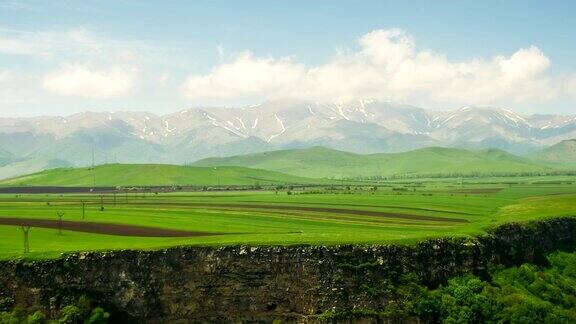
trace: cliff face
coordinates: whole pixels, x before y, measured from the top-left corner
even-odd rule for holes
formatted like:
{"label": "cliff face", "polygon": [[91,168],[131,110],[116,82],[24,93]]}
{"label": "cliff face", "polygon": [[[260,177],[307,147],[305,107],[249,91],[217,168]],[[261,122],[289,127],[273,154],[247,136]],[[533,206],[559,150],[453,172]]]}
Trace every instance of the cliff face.
{"label": "cliff face", "polygon": [[380,309],[392,298],[393,287],[407,275],[411,275],[417,283],[433,287],[453,276],[469,272],[482,276],[490,265],[512,266],[527,262],[538,263],[545,262],[545,254],[557,250],[573,250],[576,246],[576,218],[559,218],[539,222],[503,225],[482,236],[474,238],[452,238],[428,240],[412,246],[392,245],[362,246],[315,246],[255,247],[237,246],[217,248],[181,247],[158,251],[133,251],[97,252],[69,254],[57,260],[37,261],[0,261],[0,298],[12,300],[17,304],[54,313],[60,306],[83,295],[98,302],[113,314],[113,319],[124,322],[133,321],[143,322],[208,321],[212,322],[293,320],[302,321],[314,321],[315,316],[324,312],[367,308]]}

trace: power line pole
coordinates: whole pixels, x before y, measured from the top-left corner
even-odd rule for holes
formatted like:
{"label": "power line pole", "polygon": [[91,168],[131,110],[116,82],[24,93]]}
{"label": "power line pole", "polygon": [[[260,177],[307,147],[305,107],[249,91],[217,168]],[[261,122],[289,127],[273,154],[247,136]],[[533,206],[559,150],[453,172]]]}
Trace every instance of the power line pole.
{"label": "power line pole", "polygon": [[217,181],[217,186],[219,189],[220,185],[220,177],[218,172],[218,168],[216,167],[214,167],[215,173],[216,173]]}
{"label": "power line pole", "polygon": [[97,188],[96,187],[96,181],[95,164],[95,153],[94,146],[92,146],[92,165],[93,183],[93,189]]}
{"label": "power line pole", "polygon": [[81,200],[82,208],[82,220],[86,219],[85,218],[85,210],[86,202],[85,200]]}
{"label": "power line pole", "polygon": [[29,234],[30,226],[28,225],[21,225],[21,228],[23,232],[24,238],[24,253],[29,253]]}
{"label": "power line pole", "polygon": [[59,211],[58,210],[57,215],[59,219],[58,224],[58,231],[59,229],[58,235],[62,235],[62,218],[64,214],[64,212]]}

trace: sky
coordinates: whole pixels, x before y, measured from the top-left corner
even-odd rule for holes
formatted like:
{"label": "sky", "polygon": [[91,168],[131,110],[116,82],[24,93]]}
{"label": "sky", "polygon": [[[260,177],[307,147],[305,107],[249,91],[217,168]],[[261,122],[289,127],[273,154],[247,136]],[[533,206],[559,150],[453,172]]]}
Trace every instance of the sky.
{"label": "sky", "polygon": [[28,1],[0,0],[0,116],[11,117],[46,115],[67,115],[83,111],[145,111],[162,114],[199,106],[222,106],[239,107],[276,99],[293,99],[323,102],[343,102],[359,99],[372,99],[409,104],[432,109],[455,109],[464,106],[486,105],[507,108],[523,114],[576,114],[576,1],[489,0],[483,1],[448,0],[426,1],[350,1],[326,0],[304,1],[126,1]]}

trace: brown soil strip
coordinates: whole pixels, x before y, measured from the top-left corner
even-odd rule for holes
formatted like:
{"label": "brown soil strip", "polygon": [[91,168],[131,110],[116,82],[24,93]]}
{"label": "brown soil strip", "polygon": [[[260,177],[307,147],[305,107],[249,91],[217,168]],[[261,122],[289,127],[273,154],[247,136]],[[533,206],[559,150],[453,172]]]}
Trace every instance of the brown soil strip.
{"label": "brown soil strip", "polygon": [[135,205],[150,205],[148,204],[158,205],[194,206],[206,208],[236,208],[249,209],[280,210],[285,211],[290,210],[299,211],[314,212],[366,216],[373,216],[380,217],[426,221],[442,222],[465,223],[470,222],[466,219],[456,218],[440,217],[398,213],[351,209],[346,209],[319,207],[296,206],[276,205],[258,204],[236,203],[215,203],[211,204],[207,203],[172,203],[152,202],[150,203],[139,203]]}
{"label": "brown soil strip", "polygon": [[[475,214],[466,212],[458,211],[453,211],[434,209],[428,208],[414,207],[410,207],[394,205],[373,205],[357,204],[335,203],[330,203],[330,205],[335,206],[357,207],[380,208],[388,208],[408,210],[413,210],[433,212],[446,214],[465,215],[477,215]],[[304,202],[295,202],[283,201],[281,202],[267,202],[265,203],[280,204],[301,204]],[[312,205],[328,205],[324,202],[306,202],[303,204]],[[243,201],[242,202],[252,203],[256,202],[259,203],[262,201]]]}
{"label": "brown soil strip", "polygon": [[366,216],[371,216],[391,218],[404,219],[419,220],[426,221],[445,222],[468,223],[468,221],[464,219],[439,217],[420,215],[385,212],[362,210],[358,210],[318,207],[292,206],[260,205],[242,204],[222,204],[222,206],[228,207],[261,209],[284,210],[290,210],[314,212],[321,212],[339,214]]}
{"label": "brown soil strip", "polygon": [[[313,216],[313,217],[309,214],[292,211],[275,211],[273,215],[286,216],[290,216],[309,221],[340,221],[352,223],[359,223],[378,226],[385,225],[389,225],[394,226],[398,225],[421,226],[443,227],[448,226],[454,226],[451,224],[447,224],[441,221],[437,223],[431,222],[424,223],[420,223],[412,222],[408,220],[400,220],[391,218],[389,219],[381,219],[377,220],[373,218],[369,219],[360,219],[352,217],[340,216],[337,218],[332,218],[328,216],[323,217]],[[229,211],[233,212],[242,210],[236,209],[217,208],[213,210],[224,211]]]}
{"label": "brown soil strip", "polygon": [[[67,221],[62,221],[61,228],[64,230],[111,235],[145,237],[192,237],[201,236],[220,235],[223,233],[215,233],[199,232],[176,230],[141,226],[117,224],[89,222]],[[27,225],[33,227],[59,229],[59,220],[24,218],[0,217],[0,225],[12,225],[16,226]]]}

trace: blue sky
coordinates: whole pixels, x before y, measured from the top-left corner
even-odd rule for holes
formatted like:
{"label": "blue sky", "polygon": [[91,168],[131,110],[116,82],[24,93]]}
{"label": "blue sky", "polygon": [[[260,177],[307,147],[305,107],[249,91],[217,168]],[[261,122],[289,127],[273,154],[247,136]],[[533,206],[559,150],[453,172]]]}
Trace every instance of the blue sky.
{"label": "blue sky", "polygon": [[318,101],[344,101],[362,97],[413,104],[436,109],[450,109],[468,105],[487,105],[504,106],[521,113],[576,113],[576,35],[576,4],[571,1],[423,1],[11,1],[0,0],[0,116],[21,116],[67,114],[87,110],[146,110],[160,114],[200,105],[218,105],[241,106],[284,97]]}

